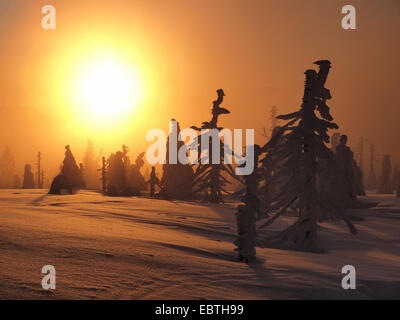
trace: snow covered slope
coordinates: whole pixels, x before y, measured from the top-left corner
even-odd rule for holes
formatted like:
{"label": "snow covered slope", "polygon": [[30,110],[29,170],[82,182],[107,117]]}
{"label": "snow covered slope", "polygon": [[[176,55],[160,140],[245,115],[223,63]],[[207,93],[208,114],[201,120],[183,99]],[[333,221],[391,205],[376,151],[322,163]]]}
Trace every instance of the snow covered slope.
{"label": "snow covered slope", "polygon": [[[235,204],[217,205],[207,205],[194,202],[169,201],[146,198],[117,198],[105,197],[95,192],[83,191],[75,195],[47,195],[44,190],[0,190],[0,299],[237,299],[319,299],[400,298],[400,200],[390,196],[369,196],[368,200],[379,202],[377,208],[353,210],[354,222],[359,231],[358,236],[351,236],[342,222],[322,223],[319,232],[322,244],[328,251],[323,254],[314,254],[267,248],[257,248],[258,263],[247,265],[236,261],[233,242],[236,236],[235,217]],[[357,273],[357,289],[344,291],[341,287],[341,267],[349,264],[355,266]],[[57,290],[47,291],[41,288],[41,270],[44,265],[52,265],[56,268]],[[276,232],[293,222],[294,217],[286,216],[267,229],[264,234]]]}

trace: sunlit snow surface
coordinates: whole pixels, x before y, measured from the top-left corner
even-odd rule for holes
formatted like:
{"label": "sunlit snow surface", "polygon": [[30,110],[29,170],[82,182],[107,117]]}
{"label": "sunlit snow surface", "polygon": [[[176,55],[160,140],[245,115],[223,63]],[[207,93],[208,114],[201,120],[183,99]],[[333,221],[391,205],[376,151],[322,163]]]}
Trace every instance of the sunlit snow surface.
{"label": "sunlit snow surface", "polygon": [[[258,262],[250,265],[237,262],[233,243],[236,234],[235,211],[236,202],[223,205],[210,205],[194,202],[156,200],[145,197],[121,198],[105,197],[92,191],[82,191],[75,195],[49,196],[45,190],[0,190],[0,299],[7,299],[299,299],[319,299],[400,298],[400,200],[388,195],[381,196],[369,195],[367,201],[375,201],[379,204],[374,208],[350,211],[359,233],[353,237],[342,222],[322,223],[319,232],[321,244],[327,251],[323,255],[268,248],[257,248]],[[357,289],[344,291],[341,286],[342,275],[341,270],[344,265],[353,265],[357,272]],[[44,265],[53,265],[56,269],[56,290],[45,291],[41,286],[42,277],[41,270]],[[276,223],[259,233],[259,237],[273,234],[293,222],[295,217],[289,215],[279,219]]]}

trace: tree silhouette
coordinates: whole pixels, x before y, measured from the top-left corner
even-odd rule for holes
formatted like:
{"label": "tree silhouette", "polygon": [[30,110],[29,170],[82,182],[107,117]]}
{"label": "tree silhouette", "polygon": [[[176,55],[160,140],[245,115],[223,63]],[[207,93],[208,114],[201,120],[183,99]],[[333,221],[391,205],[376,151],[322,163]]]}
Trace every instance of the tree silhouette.
{"label": "tree silhouette", "polygon": [[144,164],[144,160],[143,160],[145,153],[146,152],[141,152],[137,157],[135,161],[135,164],[133,164],[128,167],[127,176],[127,180],[128,188],[134,189],[138,194],[142,191],[146,190],[146,185],[145,180],[142,174],[141,173],[141,168],[142,168]]}
{"label": "tree silhouette", "polygon": [[122,183],[123,189],[125,189],[126,190],[128,186],[127,181],[127,175],[128,169],[130,165],[130,160],[128,156],[127,155],[129,151],[129,149],[126,145],[122,145],[122,166],[123,170],[122,179]]}
{"label": "tree silhouette", "polygon": [[[208,132],[202,134],[197,139],[197,144],[200,151],[202,148],[201,136],[208,135],[207,142],[208,146],[203,146],[207,150],[205,155],[199,152],[199,162],[200,162],[195,171],[195,192],[204,192],[206,196],[206,201],[216,203],[222,201],[222,193],[228,193],[225,186],[231,183],[224,175],[225,174],[241,182],[242,182],[236,175],[231,165],[223,163],[223,159],[225,147],[224,143],[218,135],[219,145],[219,164],[213,164],[213,148],[212,139]],[[217,100],[213,101],[212,114],[212,119],[208,122],[203,122],[201,127],[192,126],[193,129],[198,131],[207,130],[215,130],[219,133],[223,128],[218,126],[218,120],[220,115],[230,113],[230,111],[220,106],[222,103],[225,95],[223,89],[218,89],[217,92],[218,97]],[[202,163],[202,156],[208,157],[210,163]]]}
{"label": "tree silhouette", "polygon": [[372,190],[376,189],[377,187],[377,178],[375,172],[375,166],[376,158],[374,146],[375,145],[371,144],[370,153],[370,170],[367,178],[366,185],[367,189]]}
{"label": "tree silhouette", "polygon": [[101,176],[100,180],[102,183],[102,189],[104,194],[106,194],[107,186],[106,168],[106,160],[104,156],[102,158],[102,168],[97,170],[100,171],[101,171]]}
{"label": "tree silhouette", "polygon": [[[259,189],[259,195],[262,200],[265,211],[258,217],[261,218],[268,216],[267,212],[270,210],[272,200],[275,192],[273,182],[274,169],[275,163],[278,159],[278,155],[275,151],[277,150],[277,145],[282,144],[285,140],[279,127],[275,127],[270,138],[276,141],[273,145],[268,142],[259,150],[265,155],[260,159],[260,170],[259,181],[261,185]],[[274,148],[271,147],[274,146]]]}
{"label": "tree silhouette", "polygon": [[106,194],[110,196],[121,196],[126,195],[126,177],[124,161],[124,157],[126,157],[123,152],[118,151],[114,154],[113,152],[107,160],[106,178],[107,184],[107,189]]}
{"label": "tree silhouette", "polygon": [[[249,175],[244,176],[246,191],[245,195],[242,200],[246,205],[239,205],[237,209],[236,216],[238,235],[238,237],[235,242],[239,256],[239,260],[247,263],[256,260],[256,226],[257,216],[263,213],[262,203],[258,196],[257,188],[258,188],[259,173],[257,169],[258,159],[260,152],[260,148],[257,144],[251,147],[254,148],[254,171]],[[239,166],[245,166],[245,163]]]}
{"label": "tree silhouette", "polygon": [[332,199],[335,199],[338,204],[344,209],[354,208],[357,204],[357,195],[365,195],[362,180],[362,174],[354,158],[354,155],[351,149],[347,144],[347,135],[341,135],[340,139],[340,143],[336,150],[334,157],[337,166],[331,168],[331,173],[334,183],[328,191]]}
{"label": "tree silhouette", "polygon": [[[331,98],[330,91],[324,87],[331,65],[327,59],[313,62],[320,67],[318,73],[314,70],[307,70],[303,100],[300,110],[290,114],[278,116],[278,118],[287,121],[271,139],[266,146],[274,151],[276,158],[274,162],[274,184],[277,189],[277,193],[272,202],[271,210],[280,210],[263,225],[268,225],[285,212],[290,207],[297,211],[299,216],[296,222],[273,240],[279,244],[297,250],[320,252],[317,239],[317,222],[327,218],[340,217],[345,221],[352,233],[356,234],[356,229],[346,216],[343,210],[328,199],[324,195],[318,188],[318,182],[321,165],[321,160],[333,162],[333,155],[331,150],[325,145],[331,141],[326,131],[338,128],[330,114],[329,108],[326,104],[326,100]],[[316,115],[317,110],[320,116]]]}
{"label": "tree silhouette", "polygon": [[83,160],[83,166],[84,168],[83,175],[86,187],[89,189],[100,189],[99,176],[98,172],[100,167],[99,162],[101,155],[96,156],[94,147],[92,141],[88,139],[87,148]]}
{"label": "tree silhouette", "polygon": [[[279,119],[277,119],[278,109],[276,106],[272,106],[271,110],[270,111],[270,123],[271,121],[270,127],[271,135],[272,135],[276,127],[278,127],[279,123]],[[262,128],[262,134],[261,134],[264,138],[268,139],[270,136],[266,127],[264,125]]]}
{"label": "tree silhouette", "polygon": [[400,171],[399,166],[396,165],[393,171],[393,176],[392,180],[393,186],[392,188],[396,194],[397,191],[400,178]]}
{"label": "tree silhouette", "polygon": [[354,157],[361,172],[364,174],[364,147],[366,140],[364,137],[360,137],[360,138],[355,149],[355,155]]}
{"label": "tree silhouette", "polygon": [[336,132],[332,135],[331,140],[331,148],[332,152],[336,153],[336,150],[340,143],[340,133],[338,132]]}
{"label": "tree silhouette", "polygon": [[14,188],[17,189],[21,188],[21,182],[20,178],[18,174],[15,174],[14,177]]}
{"label": "tree silhouette", "polygon": [[393,188],[392,180],[392,176],[391,159],[390,155],[386,154],[388,155],[384,155],[382,162],[382,168],[380,177],[379,182],[378,190],[377,194],[389,194],[393,193],[393,191],[392,186]]}
{"label": "tree silhouette", "polygon": [[396,195],[399,199],[400,197],[400,174],[397,182],[397,186]]}
{"label": "tree silhouette", "polygon": [[155,196],[155,186],[161,187],[160,186],[160,182],[157,176],[155,171],[155,167],[153,165],[152,167],[149,180],[145,183],[150,185],[150,196],[153,197]]}
{"label": "tree silhouette", "polygon": [[[193,194],[194,174],[193,169],[190,165],[186,165],[179,162],[175,163],[169,163],[170,155],[174,151],[170,149],[170,139],[176,139],[180,134],[180,125],[174,118],[170,121],[172,126],[170,135],[168,137],[166,147],[166,160],[163,166],[163,173],[160,184],[161,188],[158,194],[162,197],[172,199],[180,199],[185,200],[193,198]],[[178,151],[184,146],[184,142],[178,139],[176,153],[173,157],[178,159]]]}
{"label": "tree silhouette", "polygon": [[65,158],[63,162],[63,166],[61,172],[67,179],[68,180],[70,184],[72,189],[78,189],[85,185],[82,179],[81,171],[77,164],[75,159],[70,149],[70,148],[69,144],[65,147],[66,151],[65,154]]}
{"label": "tree silhouette", "polygon": [[[132,168],[130,164],[130,160],[127,154],[129,151],[127,145],[122,145],[122,151],[118,151],[114,154],[113,152],[106,162],[106,167],[104,170],[104,164],[103,162],[102,177],[103,185],[106,184],[106,190],[105,194],[109,196],[140,196],[140,189],[134,184],[138,182],[137,180],[134,181],[129,179],[136,178],[138,177],[130,175]],[[141,175],[139,171],[142,164],[141,163],[141,159],[144,154],[140,154],[135,165],[135,170]],[[142,184],[139,180],[140,185],[144,184],[144,180]],[[140,167],[136,168],[139,163]]]}
{"label": "tree silhouette", "polygon": [[42,189],[43,187],[43,182],[42,177],[43,173],[41,167],[41,163],[42,157],[41,152],[38,152],[37,159],[37,187],[38,189]]}
{"label": "tree silhouette", "polygon": [[84,182],[82,178],[81,171],[76,162],[69,145],[65,146],[65,157],[61,169],[61,173],[55,177],[51,185],[50,189],[49,194],[60,194],[64,192],[72,194],[84,186]]}
{"label": "tree silhouette", "polygon": [[13,156],[9,148],[10,147],[6,147],[4,152],[1,158],[0,159],[0,188],[13,188],[14,186],[15,161]]}
{"label": "tree silhouette", "polygon": [[33,174],[31,170],[31,166],[30,164],[26,164],[24,168],[23,186],[21,187],[24,189],[33,189],[35,186],[34,182],[34,178]]}

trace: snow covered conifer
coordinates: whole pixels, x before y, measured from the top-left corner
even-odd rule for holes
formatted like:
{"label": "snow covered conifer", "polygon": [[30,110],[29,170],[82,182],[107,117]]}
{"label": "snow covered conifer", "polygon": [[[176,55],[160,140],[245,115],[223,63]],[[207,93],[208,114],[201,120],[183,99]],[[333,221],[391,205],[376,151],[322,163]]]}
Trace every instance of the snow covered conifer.
{"label": "snow covered conifer", "polygon": [[367,179],[366,184],[366,188],[370,190],[373,190],[377,188],[377,178],[375,172],[375,152],[374,145],[371,144],[370,155],[370,170]]}
{"label": "snow covered conifer", "polygon": [[68,144],[65,148],[65,157],[61,169],[61,173],[53,179],[50,189],[49,194],[60,194],[66,192],[71,194],[75,192],[84,186],[84,182],[82,178],[81,171],[76,162]]}
{"label": "snow covered conifer", "polygon": [[[178,159],[178,152],[185,143],[178,138],[176,151],[170,149],[170,139],[175,139],[179,137],[181,131],[179,122],[174,119],[171,119],[171,132],[167,139],[166,150],[166,160],[163,166],[163,173],[160,184],[161,188],[159,195],[164,198],[173,199],[190,200],[193,196],[194,174],[192,166],[188,164],[183,164],[178,161],[175,163],[169,163],[170,157],[173,158]],[[173,151],[176,154],[172,154]]]}
{"label": "snow covered conifer", "polygon": [[19,175],[15,174],[14,177],[14,187],[15,189],[19,189],[21,186],[21,181]]}
{"label": "snow covered conifer", "polygon": [[33,174],[31,170],[31,166],[30,164],[26,164],[24,168],[23,186],[21,187],[24,189],[33,189],[35,186],[34,182],[34,178]]}
{"label": "snow covered conifer", "polygon": [[127,178],[127,183],[129,188],[133,190],[137,193],[141,193],[139,192],[146,190],[146,183],[144,178],[140,171],[144,164],[144,162],[143,158],[145,154],[145,152],[141,152],[137,157],[135,161],[135,164],[133,164],[128,167]]}
{"label": "snow covered conifer", "polygon": [[13,188],[14,184],[15,160],[8,146],[5,150],[0,160],[0,188]]}
{"label": "snow covered conifer", "polygon": [[338,132],[336,132],[332,135],[331,140],[331,149],[334,153],[336,152],[336,148],[339,146],[340,142],[339,143],[340,137],[340,133]]}
{"label": "snow covered conifer", "polygon": [[264,208],[265,209],[263,213],[259,218],[266,217],[271,205],[271,201],[274,196],[275,189],[273,183],[272,184],[273,178],[275,162],[278,160],[277,154],[275,152],[277,145],[281,144],[285,141],[279,127],[275,127],[270,138],[275,140],[274,149],[269,142],[260,149],[260,152],[265,153],[264,157],[260,159],[260,165],[261,163],[259,179],[262,184],[259,189],[259,195],[262,200]]}
{"label": "snow covered conifer", "polygon": [[107,185],[107,181],[106,164],[106,160],[104,156],[102,158],[102,168],[97,170],[100,171],[101,171],[101,176],[100,180],[102,184],[102,190],[104,194],[106,193]]}
{"label": "snow covered conifer", "polygon": [[355,181],[354,181],[356,188],[356,194],[359,195],[364,196],[366,195],[364,187],[363,178],[363,174],[361,168],[356,162],[353,157],[352,162],[353,169],[355,176]]}
{"label": "snow covered conifer", "polygon": [[347,135],[341,135],[339,145],[336,149],[335,157],[336,165],[335,172],[333,172],[336,184],[331,189],[331,193],[333,194],[333,198],[345,209],[354,208],[357,202],[357,195],[365,195],[362,179],[362,173],[355,160],[354,155],[351,149],[347,144]]}
{"label": "snow covered conifer", "polygon": [[396,165],[393,172],[393,178],[392,180],[393,186],[392,188],[396,194],[398,188],[400,177],[400,171],[398,166]]}
{"label": "snow covered conifer", "polygon": [[390,155],[384,155],[382,162],[382,169],[379,181],[378,192],[376,193],[381,194],[389,194],[393,193],[393,191],[392,186],[393,188],[392,180],[392,176],[391,159]]}
{"label": "snow covered conifer", "polygon": [[84,172],[83,170],[83,175],[86,187],[90,189],[100,189],[100,185],[99,176],[98,172],[100,168],[99,162],[100,160],[100,154],[96,157],[93,144],[91,140],[88,140],[87,147],[84,157],[83,162]]}
{"label": "snow covered conifer", "polygon": [[107,184],[107,188],[106,195],[113,196],[126,196],[127,191],[126,178],[125,164],[124,159],[126,159],[126,154],[122,151],[118,151],[115,153],[111,153],[110,157],[107,160],[106,178]]}
{"label": "snow covered conifer", "polygon": [[260,149],[258,145],[248,146],[254,149],[254,171],[249,175],[244,176],[246,188],[246,192],[244,197],[242,200],[246,205],[239,205],[236,214],[238,237],[235,242],[239,256],[239,260],[247,263],[255,260],[256,256],[256,228],[257,214],[263,213],[261,202],[257,194],[258,182],[259,178],[257,169],[258,159],[260,153]]}
{"label": "snow covered conifer", "polygon": [[333,161],[332,151],[325,145],[331,141],[326,131],[338,128],[330,114],[329,108],[326,104],[326,100],[331,98],[330,92],[325,85],[331,64],[327,59],[314,62],[320,67],[318,73],[314,70],[307,70],[303,100],[300,110],[290,114],[277,117],[288,122],[279,129],[279,133],[272,138],[264,148],[270,148],[275,153],[273,183],[277,191],[276,195],[272,200],[271,210],[279,210],[265,225],[270,224],[290,207],[296,210],[299,216],[296,222],[274,239],[278,244],[297,250],[317,252],[321,250],[318,245],[317,234],[317,225],[318,221],[329,218],[340,218],[344,220],[352,233],[356,234],[356,229],[346,216],[341,208],[327,198],[319,190],[318,186],[321,160]]}
{"label": "snow covered conifer", "polygon": [[[224,164],[224,159],[223,161],[225,147],[224,146],[224,142],[218,136],[219,142],[219,151],[220,157],[219,164],[212,164],[213,154],[212,136],[208,136],[208,142],[207,155],[210,163],[200,163],[197,167],[194,174],[195,178],[194,182],[195,186],[195,192],[205,192],[207,202],[217,203],[221,201],[223,192],[228,193],[225,186],[231,183],[224,175],[225,174],[243,183],[236,175],[234,170],[230,164]],[[221,114],[229,114],[230,111],[220,106],[222,103],[225,95],[223,89],[218,89],[217,92],[218,97],[217,100],[213,101],[212,114],[212,118],[210,122],[203,122],[201,127],[192,126],[192,129],[199,131],[205,130],[217,130],[219,133],[223,128],[218,126],[218,119]],[[200,151],[202,148],[200,137],[199,137],[196,142]],[[199,160],[203,155],[199,151]],[[208,134],[209,131],[200,135]]]}
{"label": "snow covered conifer", "polygon": [[72,189],[78,189],[85,185],[84,184],[82,177],[80,168],[79,168],[71,151],[69,145],[68,145],[64,148],[66,149],[65,156],[61,173],[66,177],[70,184]]}

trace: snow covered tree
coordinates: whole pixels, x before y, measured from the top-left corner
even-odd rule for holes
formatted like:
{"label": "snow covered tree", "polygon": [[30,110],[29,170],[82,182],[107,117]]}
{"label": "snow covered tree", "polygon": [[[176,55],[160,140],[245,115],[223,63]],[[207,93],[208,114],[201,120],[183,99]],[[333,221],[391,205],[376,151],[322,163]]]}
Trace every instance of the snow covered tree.
{"label": "snow covered tree", "polygon": [[334,154],[335,162],[337,163],[333,164],[328,161],[322,161],[321,166],[322,168],[325,164],[325,176],[319,180],[322,189],[329,193],[334,194],[336,193],[336,198],[343,208],[353,208],[357,202],[357,195],[365,195],[363,176],[362,172],[354,157],[354,153],[347,144],[347,136],[337,132],[333,134],[331,141],[331,150]]}
{"label": "snow covered tree", "polygon": [[[246,205],[239,205],[236,214],[238,237],[235,242],[239,256],[239,260],[247,263],[256,260],[256,226],[257,216],[263,213],[264,211],[261,200],[259,199],[257,190],[258,188],[259,173],[257,169],[258,160],[260,152],[260,148],[257,144],[251,147],[254,149],[254,171],[249,175],[244,176],[246,190],[245,195],[242,200]],[[241,166],[246,166],[243,163]]]}
{"label": "snow covered tree", "polygon": [[160,182],[156,174],[155,168],[153,165],[152,167],[149,179],[149,180],[145,183],[150,185],[150,196],[153,197],[155,196],[155,188],[156,186],[160,187]]}
{"label": "snow covered tree", "polygon": [[83,176],[84,178],[84,172],[85,172],[84,168],[83,163],[80,163],[79,166],[80,177],[82,182],[82,188],[86,187],[86,185]]}
{"label": "snow covered tree", "polygon": [[124,152],[118,151],[114,154],[113,152],[107,160],[106,178],[107,184],[107,189],[106,194],[110,196],[121,196],[125,195],[126,191],[126,179],[124,161]]}
{"label": "snow covered tree", "polygon": [[[260,185],[258,193],[263,202],[264,210],[263,214],[258,217],[261,218],[268,216],[267,212],[270,210],[271,202],[274,196],[275,189],[273,183],[272,185],[274,170],[275,162],[278,160],[277,155],[274,151],[278,148],[272,148],[272,145],[268,143],[260,149],[263,154],[264,152],[264,157],[260,159],[260,170],[259,179]],[[280,127],[275,127],[270,138],[275,140],[276,142],[274,146],[284,143],[285,139],[280,131]]]}
{"label": "snow covered tree", "polygon": [[63,192],[71,194],[75,192],[84,186],[84,182],[82,178],[81,171],[77,164],[75,159],[68,144],[65,148],[65,157],[61,169],[61,173],[55,177],[51,185],[50,189],[49,194],[62,194]]}
{"label": "snow covered tree", "polygon": [[104,194],[106,193],[107,185],[106,168],[106,160],[104,156],[102,158],[102,168],[97,170],[100,171],[101,171],[101,176],[100,180],[102,184],[102,189]]}
{"label": "snow covered tree", "polygon": [[377,194],[389,194],[393,193],[393,191],[392,186],[393,188],[392,180],[392,176],[391,159],[390,155],[384,155],[382,162],[382,168],[380,177],[379,182],[378,190]]}
{"label": "snow covered tree", "polygon": [[370,155],[370,169],[366,182],[366,188],[370,190],[375,190],[377,187],[377,180],[375,172],[375,160],[376,162],[375,156],[376,158],[375,154],[374,145],[371,144]]}
{"label": "snow covered tree", "polygon": [[393,171],[393,176],[392,180],[393,186],[392,188],[396,194],[397,191],[400,178],[400,171],[399,166],[396,165]]}
{"label": "snow covered tree", "polygon": [[352,165],[355,179],[354,181],[356,189],[356,194],[359,195],[364,196],[366,195],[364,187],[363,179],[363,175],[362,171],[360,167],[354,159],[353,157],[352,161]]}
{"label": "snow covered tree", "polygon": [[0,188],[13,188],[14,186],[15,163],[14,157],[11,152],[8,146],[5,150],[0,160]]}
{"label": "snow covered tree", "polygon": [[[102,174],[103,188],[106,183],[106,190],[105,194],[109,196],[137,196],[141,194],[139,190],[130,179],[133,176],[130,176],[130,168],[131,170],[130,160],[127,154],[129,151],[127,146],[123,145],[122,150],[111,154],[106,163],[106,167],[104,170],[104,162],[103,165]],[[144,156],[139,156],[139,160]]]}
{"label": "snow covered tree", "polygon": [[[365,192],[363,182],[363,175],[361,169],[357,163],[355,159],[354,154],[350,147],[346,144],[348,139],[346,135],[341,135],[339,144],[336,148],[335,158],[336,160],[337,168],[341,174],[335,174],[337,179],[344,179],[340,181],[336,187],[338,191],[344,191],[348,192],[348,195],[352,194],[352,203],[355,204],[357,195],[365,195]],[[341,194],[343,195],[337,199],[340,201],[347,198],[347,195]],[[349,190],[344,190],[347,188]],[[349,209],[352,205],[348,207]]]}
{"label": "snow covered tree", "polygon": [[[274,159],[275,155],[272,149],[267,147],[268,143],[261,149],[265,156],[260,160],[261,166],[259,177],[261,184],[258,193],[265,209],[262,215],[259,215],[258,218],[264,218],[268,216],[267,211],[269,210],[271,198],[273,197],[274,189],[273,185],[271,184],[273,172]],[[273,106],[270,111],[271,131],[271,139],[274,135],[279,134],[279,119],[277,118],[277,114],[278,110],[276,106]],[[282,142],[283,140],[282,136],[280,136],[279,141]],[[264,137],[268,138],[268,135],[264,135]],[[277,137],[274,138],[277,139]]]}
{"label": "snow covered tree", "polygon": [[331,150],[335,153],[336,153],[336,149],[339,145],[340,143],[339,139],[340,141],[340,133],[338,132],[336,132],[332,135],[331,140]]}
{"label": "snow covered tree", "polygon": [[128,168],[130,167],[130,160],[128,156],[127,155],[129,151],[129,149],[126,145],[122,145],[122,165],[123,171],[122,180],[123,187],[125,190],[128,186],[127,179]]}
{"label": "snow covered tree", "polygon": [[38,189],[42,189],[43,187],[43,183],[42,176],[43,172],[41,168],[41,163],[42,157],[41,152],[38,152],[37,159],[37,187]]}
{"label": "snow covered tree", "polygon": [[130,188],[134,190],[138,193],[147,189],[146,187],[146,183],[144,178],[140,171],[144,164],[144,162],[143,158],[145,154],[145,152],[141,152],[137,157],[135,161],[135,164],[130,165],[128,168],[127,176],[127,180],[128,188]]}
{"label": "snow covered tree", "polygon": [[400,176],[399,176],[397,184],[396,196],[399,198],[400,198]]}
{"label": "snow covered tree", "polygon": [[[211,130],[201,134],[197,141],[199,150],[205,149],[207,150],[206,155],[199,151],[199,162],[200,162],[195,171],[195,178],[194,182],[195,186],[194,192],[205,192],[207,202],[217,203],[222,201],[222,193],[228,193],[225,186],[231,183],[224,174],[242,182],[236,175],[234,170],[231,164],[224,164],[223,160],[225,147],[223,142],[218,135],[219,145],[219,163],[213,163],[213,149],[212,132],[216,130],[219,133],[223,128],[218,126],[218,122],[220,114],[229,114],[230,111],[220,106],[222,103],[225,95],[223,89],[218,89],[217,92],[218,97],[217,100],[213,101],[212,114],[212,119],[208,122],[203,122],[201,127],[192,126],[192,129],[199,131],[206,130]],[[202,146],[201,137],[204,135],[208,135],[206,146]],[[210,163],[202,163],[202,157],[207,157]]]}
{"label": "snow covered tree", "polygon": [[21,180],[18,174],[15,174],[14,177],[14,188],[17,189],[21,188]]}
{"label": "snow covered tree", "polygon": [[354,208],[357,203],[357,195],[365,195],[362,180],[362,174],[354,158],[354,154],[351,149],[347,144],[347,135],[340,135],[340,143],[337,147],[334,157],[337,166],[332,167],[331,175],[334,181],[328,190],[328,193],[332,194],[332,199],[335,199],[338,204],[344,209]]}
{"label": "snow covered tree", "polygon": [[[163,165],[163,173],[161,178],[159,195],[164,198],[171,199],[176,199],[187,200],[193,198],[194,173],[193,168],[189,165],[183,164],[176,160],[177,163],[169,163],[171,155],[171,159],[178,159],[178,152],[184,144],[184,142],[178,139],[181,130],[179,123],[175,119],[171,119],[171,127],[170,134],[167,139],[166,148],[166,157],[165,162]],[[176,139],[176,150],[170,150],[170,139]]]}
{"label": "snow covered tree", "polygon": [[151,169],[147,166],[146,166],[144,171],[144,175],[143,175],[145,179],[145,181],[148,181],[150,179],[151,175]]}
{"label": "snow covered tree", "polygon": [[[305,72],[306,77],[303,101],[300,111],[277,117],[288,122],[279,129],[278,134],[271,138],[266,147],[272,149],[275,154],[273,184],[277,189],[277,193],[272,202],[271,210],[280,210],[263,225],[268,225],[285,212],[290,207],[298,212],[298,218],[296,222],[285,230],[279,236],[269,241],[275,241],[280,245],[298,250],[317,252],[321,251],[318,245],[317,234],[318,221],[330,218],[340,218],[344,220],[352,233],[356,235],[356,229],[341,208],[323,194],[318,188],[321,160],[334,162],[332,152],[326,145],[330,139],[327,133],[328,129],[337,129],[326,103],[326,99],[331,99],[330,91],[325,86],[331,64],[327,59],[313,62],[319,66],[318,74],[315,70],[309,70]],[[316,114],[317,110],[320,116]]]}
{"label": "snow covered tree", "polygon": [[357,165],[360,170],[362,173],[363,176],[364,172],[364,145],[366,140],[364,137],[360,137],[359,141],[355,149],[355,153],[354,157],[357,162]]}
{"label": "snow covered tree", "polygon": [[65,147],[66,151],[65,154],[65,158],[63,162],[63,166],[61,172],[68,180],[70,184],[72,189],[78,189],[84,186],[84,182],[82,178],[81,171],[77,164],[75,159],[70,149],[70,148],[69,144]]}
{"label": "snow covered tree", "polygon": [[92,141],[88,139],[87,148],[83,160],[83,166],[84,168],[83,175],[86,187],[86,188],[91,189],[100,189],[100,185],[99,174],[98,172],[100,167],[99,163],[100,159],[100,153],[97,157],[95,154],[95,150]]}
{"label": "snow covered tree", "polygon": [[26,164],[24,168],[23,186],[21,187],[24,189],[32,189],[35,187],[34,180],[34,176],[31,170],[31,166],[30,164]]}
{"label": "snow covered tree", "polygon": [[278,127],[279,123],[279,119],[277,119],[278,112],[278,108],[276,106],[272,106],[272,107],[270,111],[270,133],[269,135],[265,126],[263,126],[262,131],[263,131],[262,134],[263,137],[268,139],[273,133],[276,127]]}

